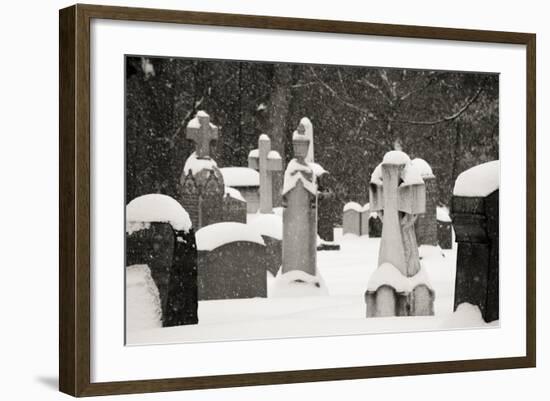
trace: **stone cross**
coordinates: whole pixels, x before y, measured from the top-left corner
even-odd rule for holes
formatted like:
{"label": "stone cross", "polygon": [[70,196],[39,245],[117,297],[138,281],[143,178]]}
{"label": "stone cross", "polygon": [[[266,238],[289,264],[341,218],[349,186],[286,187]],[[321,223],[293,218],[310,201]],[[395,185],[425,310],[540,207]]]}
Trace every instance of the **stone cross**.
{"label": "stone cross", "polygon": [[403,179],[403,172],[405,168],[405,164],[389,162],[381,165],[382,180],[383,186],[371,183],[370,190],[371,202],[370,206],[371,212],[382,212],[383,223],[382,236],[379,254],[378,265],[390,263],[398,269],[403,275],[410,277],[416,274],[420,268],[418,252],[414,230],[414,222],[418,214],[425,212],[425,188],[423,182],[419,182],[415,185],[410,185],[406,182],[400,183]]}
{"label": "stone cross", "polygon": [[[408,280],[419,273],[421,268],[414,226],[417,215],[425,212],[425,185],[420,175],[416,174],[407,155],[400,151],[393,151],[386,154],[382,163],[373,174],[370,185],[370,211],[382,213],[383,225],[378,261],[378,268],[369,279],[369,287],[365,296],[367,304],[367,316],[389,316],[428,315],[433,314],[433,292],[422,274],[414,280]],[[403,279],[395,281],[387,273],[388,269],[396,269]],[[412,287],[402,290],[403,281]]]}
{"label": "stone cross", "polygon": [[273,187],[272,176],[273,172],[282,170],[282,160],[279,154],[275,151],[271,150],[271,139],[266,135],[264,134],[259,137],[258,144],[258,149],[251,151],[248,158],[249,168],[259,170],[260,182],[260,213],[272,213],[273,203]]}
{"label": "stone cross", "polygon": [[194,119],[189,122],[186,129],[186,138],[194,141],[196,145],[196,157],[199,159],[210,159],[210,141],[218,139],[218,128],[214,124],[210,123],[210,117],[205,111],[199,111]]}

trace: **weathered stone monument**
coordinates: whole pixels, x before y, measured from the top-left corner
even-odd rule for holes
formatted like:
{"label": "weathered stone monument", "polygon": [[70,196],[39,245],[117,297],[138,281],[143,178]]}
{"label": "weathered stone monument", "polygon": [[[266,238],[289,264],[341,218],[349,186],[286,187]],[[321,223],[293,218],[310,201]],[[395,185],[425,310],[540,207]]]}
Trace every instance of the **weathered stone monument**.
{"label": "weathered stone monument", "polygon": [[349,202],[343,206],[343,234],[352,234],[358,236],[365,236],[369,235],[369,229],[371,212],[369,202],[362,206],[356,202]]}
{"label": "weathered stone monument", "polygon": [[126,206],[126,266],[143,265],[148,266],[159,293],[163,327],[197,323],[197,261],[195,237],[189,216],[177,201],[165,195],[157,194],[149,194],[134,199]]}
{"label": "weathered stone monument", "polygon": [[382,220],[377,212],[371,212],[369,213],[368,224],[368,234],[370,238],[377,238],[381,237],[383,223],[382,225]]}
{"label": "weathered stone monument", "polygon": [[210,122],[210,116],[203,111],[199,111],[196,116],[188,123],[186,131],[186,138],[195,142],[196,150],[186,161],[179,185],[179,201],[188,212],[195,227],[199,228],[211,224],[222,221],[223,203],[225,188],[223,177],[215,162],[210,156],[210,142],[218,138],[218,128]]}
{"label": "weathered stone monument", "polygon": [[465,302],[479,306],[484,321],[489,322],[499,319],[499,187],[500,183],[499,168],[499,160],[479,165],[468,170],[459,175],[455,183],[451,207],[451,216],[458,245],[454,308]]}
{"label": "weathered stone monument", "polygon": [[424,181],[426,194],[426,201],[425,212],[417,217],[415,224],[416,237],[418,245],[430,245],[434,246],[438,245],[436,211],[437,201],[437,195],[436,178],[430,165],[425,160],[418,158],[411,161],[411,165],[414,170],[415,168]]}
{"label": "weathered stone monument", "polygon": [[283,201],[283,236],[282,267],[277,276],[270,296],[275,297],[324,295],[328,294],[326,287],[317,270],[316,262],[317,246],[317,198],[318,190],[314,168],[311,163],[306,162],[305,158],[307,154],[310,141],[306,135],[304,127],[301,123],[298,128],[293,134],[293,143],[294,157],[289,163],[285,171],[282,195]]}
{"label": "weathered stone monument", "polygon": [[258,171],[245,167],[224,167],[220,168],[224,181],[225,186],[237,190],[246,201],[247,213],[257,213],[259,209],[260,199],[259,195],[260,181]]}
{"label": "weathered stone monument", "polygon": [[293,141],[294,158],[290,161],[285,171],[283,191],[282,190],[284,212],[283,213],[283,259],[282,272],[286,273],[293,270],[299,270],[312,276],[316,276],[317,220],[317,186],[314,172],[305,160],[307,154],[310,141],[305,135],[303,127],[300,125],[298,130],[293,133]]}
{"label": "weathered stone monument", "polygon": [[374,170],[369,189],[371,211],[381,212],[383,217],[382,237],[380,246],[377,269],[370,278],[365,296],[367,307],[367,317],[398,316],[417,316],[433,314],[434,293],[420,263],[414,227],[416,216],[425,211],[425,187],[422,178],[411,165],[409,156],[400,151],[391,151],[385,155],[382,163]]}
{"label": "weathered stone monument", "polygon": [[438,242],[440,247],[445,250],[452,249],[452,234],[453,230],[452,226],[452,222],[447,208],[438,206],[437,209],[437,222]]}
{"label": "weathered stone monument", "polygon": [[340,249],[339,245],[334,243],[334,228],[339,221],[341,206],[333,191],[334,183],[334,179],[329,172],[324,169],[323,166],[315,161],[314,140],[314,134],[313,125],[309,118],[303,117],[300,121],[297,131],[305,136],[309,141],[308,151],[304,158],[305,161],[312,170],[316,178],[317,190],[317,224],[318,234],[322,241],[318,249],[321,250],[336,250]]}
{"label": "weathered stone monument", "polygon": [[282,171],[282,159],[278,152],[271,150],[271,141],[267,135],[263,134],[259,136],[258,144],[258,148],[251,151],[249,154],[248,160],[249,168],[253,168],[259,170],[260,180],[260,213],[273,213],[273,185],[272,176],[273,172]]}
{"label": "weathered stone monument", "polygon": [[349,202],[344,205],[343,212],[343,235],[352,234],[357,236],[361,236],[361,220],[362,206],[356,202]]}
{"label": "weathered stone monument", "polygon": [[200,300],[229,299],[263,297],[267,297],[267,281],[266,266],[263,260],[266,254],[264,242],[261,235],[254,229],[245,224],[233,222],[224,222],[210,225],[202,228],[196,232],[198,255],[198,295]]}
{"label": "weathered stone monument", "polygon": [[229,222],[231,221],[246,224],[247,220],[247,205],[246,201],[242,196],[239,191],[233,188],[226,187],[222,205],[222,221]]}

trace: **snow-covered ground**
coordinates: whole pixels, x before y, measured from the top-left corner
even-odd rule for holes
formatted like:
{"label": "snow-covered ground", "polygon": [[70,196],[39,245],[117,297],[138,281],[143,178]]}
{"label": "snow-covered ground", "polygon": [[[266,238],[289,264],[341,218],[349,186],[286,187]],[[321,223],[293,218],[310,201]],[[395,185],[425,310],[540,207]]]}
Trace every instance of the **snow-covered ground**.
{"label": "snow-covered ground", "polygon": [[[488,325],[483,322],[477,308],[470,305],[463,305],[453,314],[453,304],[456,258],[456,249],[443,251],[438,248],[422,246],[420,250],[423,266],[435,292],[435,316],[425,317],[402,317],[366,318],[366,308],[364,297],[369,278],[377,266],[380,238],[357,237],[352,235],[341,236],[341,230],[336,230],[336,241],[341,244],[341,251],[319,251],[317,263],[319,271],[328,290],[329,296],[311,296],[287,298],[269,298],[269,289],[274,283],[273,277],[268,274],[268,298],[199,301],[199,325],[160,328],[154,319],[146,329],[142,318],[137,325],[128,324],[127,341],[128,345],[235,340],[376,333],[389,332],[417,331],[498,326],[498,322]],[[139,316],[139,312],[131,309],[141,304],[128,304],[128,316]]]}

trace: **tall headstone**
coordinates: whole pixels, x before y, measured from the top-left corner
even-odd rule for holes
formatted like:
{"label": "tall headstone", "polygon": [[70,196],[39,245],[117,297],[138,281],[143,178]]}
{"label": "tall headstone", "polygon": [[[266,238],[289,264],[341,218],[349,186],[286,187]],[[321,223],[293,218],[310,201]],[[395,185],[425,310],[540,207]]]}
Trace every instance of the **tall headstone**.
{"label": "tall headstone", "polygon": [[451,216],[458,245],[456,273],[454,308],[465,302],[479,306],[484,321],[489,322],[499,319],[499,161],[494,161],[477,166],[460,174],[455,183],[454,192],[451,205]]}
{"label": "tall headstone", "polygon": [[367,308],[367,317],[433,315],[434,293],[424,272],[421,268],[414,227],[416,216],[425,211],[425,188],[423,180],[411,165],[409,157],[401,151],[391,151],[385,155],[382,163],[373,174],[369,188],[370,209],[375,212],[383,212],[383,227],[378,259],[378,267],[370,278],[365,297]]}
{"label": "tall headstone", "polygon": [[352,234],[357,236],[361,236],[361,220],[362,206],[355,202],[349,202],[344,205],[343,212],[343,235]]}
{"label": "tall headstone", "polygon": [[369,213],[368,222],[368,234],[370,238],[380,238],[382,233],[382,220],[380,217],[379,213],[375,212],[371,212]]}
{"label": "tall headstone", "polygon": [[424,181],[426,194],[426,203],[425,212],[419,215],[415,223],[415,228],[418,245],[430,245],[434,246],[438,245],[436,211],[437,203],[437,195],[436,178],[430,165],[425,160],[418,158],[411,161],[412,168],[416,169]]}
{"label": "tall headstone", "polygon": [[157,194],[150,194],[141,196],[131,201],[126,208],[127,237],[126,242],[126,265],[147,265],[158,290],[162,315],[162,325],[166,327],[179,325],[194,324],[198,323],[197,284],[197,259],[195,237],[189,215],[177,201],[165,195]]}
{"label": "tall headstone", "polygon": [[273,187],[272,176],[273,172],[280,171],[282,170],[282,159],[278,152],[271,150],[271,141],[267,135],[263,134],[259,136],[258,144],[258,148],[250,152],[248,158],[249,168],[253,168],[259,170],[260,180],[260,213],[273,213]]}
{"label": "tall headstone", "polygon": [[223,198],[225,191],[225,186],[223,177],[216,163],[210,156],[210,145],[211,141],[218,139],[218,128],[210,122],[210,116],[203,111],[199,111],[196,116],[188,123],[186,131],[186,138],[195,142],[195,152],[187,159],[181,176],[178,190],[179,200],[183,207],[188,210],[194,227],[198,228],[222,221]]}
{"label": "tall headstone", "polygon": [[[333,191],[333,177],[320,164],[315,161],[314,140],[314,134],[313,125],[308,117],[303,117],[300,122],[296,132],[302,134],[308,139],[309,143],[307,153],[304,158],[304,160],[312,170],[316,178],[317,188],[317,218],[318,234],[321,239],[326,242],[332,242],[334,239],[334,228],[340,219],[340,205]],[[339,249],[338,244],[330,244],[335,249]]]}
{"label": "tall headstone", "polygon": [[437,220],[438,240],[439,246],[443,249],[447,250],[452,249],[452,239],[453,233],[452,223],[447,207],[437,207]]}
{"label": "tall headstone", "polygon": [[313,276],[317,275],[316,262],[317,236],[317,186],[314,172],[305,160],[307,154],[310,141],[305,135],[303,126],[293,133],[293,143],[294,157],[289,163],[285,171],[283,191],[283,258],[282,273],[298,270]]}
{"label": "tall headstone", "polygon": [[226,192],[223,201],[222,220],[225,222],[238,222],[243,224],[247,224],[247,203],[246,201],[239,192],[239,191],[233,188],[226,187],[225,190]]}

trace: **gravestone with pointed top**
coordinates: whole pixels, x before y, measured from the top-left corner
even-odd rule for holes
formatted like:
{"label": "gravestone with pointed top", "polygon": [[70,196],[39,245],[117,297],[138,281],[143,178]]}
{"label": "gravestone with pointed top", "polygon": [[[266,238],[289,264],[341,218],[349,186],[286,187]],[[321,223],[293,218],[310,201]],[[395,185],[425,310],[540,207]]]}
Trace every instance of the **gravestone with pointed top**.
{"label": "gravestone with pointed top", "polygon": [[317,275],[316,262],[317,240],[317,215],[316,211],[317,201],[317,186],[314,172],[305,160],[308,150],[309,140],[304,134],[304,129],[302,125],[294,132],[293,139],[294,158],[289,163],[285,172],[283,191],[283,256],[282,273],[298,270],[313,276]]}
{"label": "gravestone with pointed top", "polygon": [[391,151],[385,155],[382,163],[373,173],[369,189],[371,212],[382,212],[383,224],[377,270],[371,275],[365,297],[367,308],[367,317],[433,315],[434,293],[421,266],[419,256],[414,227],[416,216],[425,211],[425,186],[422,178],[411,165],[409,157],[401,151]]}
{"label": "gravestone with pointed top", "polygon": [[187,124],[186,133],[186,138],[195,142],[195,151],[186,160],[178,188],[179,202],[189,213],[194,226],[198,229],[204,226],[222,221],[223,203],[225,188],[223,176],[210,154],[210,145],[212,141],[218,139],[218,128],[210,122],[210,117],[205,111],[199,111],[195,117]]}
{"label": "gravestone with pointed top", "polygon": [[249,153],[248,161],[249,167],[259,171],[260,179],[260,213],[273,213],[273,190],[272,173],[282,170],[282,159],[278,152],[271,150],[271,140],[266,134],[261,134],[258,140],[258,148]]}

